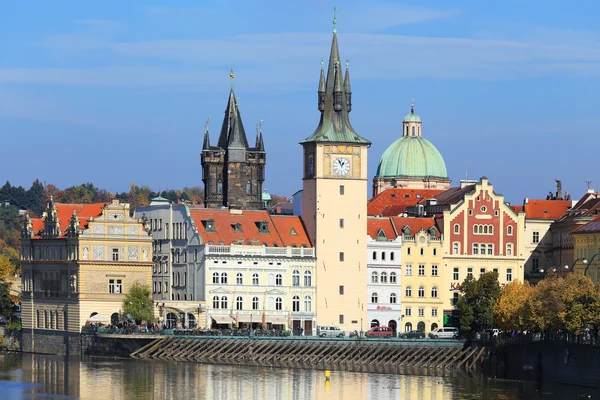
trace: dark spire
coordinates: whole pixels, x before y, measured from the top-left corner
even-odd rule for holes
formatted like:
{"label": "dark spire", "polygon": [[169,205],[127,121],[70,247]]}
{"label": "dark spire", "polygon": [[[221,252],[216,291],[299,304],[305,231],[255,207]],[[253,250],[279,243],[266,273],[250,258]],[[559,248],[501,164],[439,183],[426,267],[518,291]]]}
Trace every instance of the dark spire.
{"label": "dark spire", "polygon": [[325,107],[325,96],[326,92],[325,79],[323,63],[323,60],[321,60],[321,67],[319,83],[318,92],[318,110],[323,111]]}
{"label": "dark spire", "polygon": [[256,142],[255,149],[259,151],[264,151],[264,147],[262,129],[262,120],[261,120],[257,123],[256,130]]}
{"label": "dark spire", "polygon": [[352,93],[350,81],[350,77],[348,65],[348,61],[346,61],[346,68],[344,82],[344,90],[346,97],[346,104],[348,113],[351,112],[351,93]]}
{"label": "dark spire", "polygon": [[327,74],[324,84],[324,93],[321,97],[321,91],[323,87],[319,81],[319,99],[323,98],[323,103],[319,102],[318,107],[321,112],[321,117],[319,125],[313,134],[302,142],[331,142],[354,143],[371,144],[368,140],[358,135],[353,129],[349,120],[348,113],[349,112],[347,95],[344,91],[344,85],[342,81],[342,74],[336,29],[336,24],[334,24],[334,30],[332,41]]}
{"label": "dark spire", "polygon": [[205,130],[203,146],[203,150],[208,150],[210,147],[210,142],[209,131],[208,127],[210,120],[210,118],[208,118],[205,124]]}
{"label": "dark spire", "polygon": [[232,87],[229,98],[218,143],[218,147],[223,149],[232,148],[238,148],[248,149],[248,142],[242,122],[234,92]]}

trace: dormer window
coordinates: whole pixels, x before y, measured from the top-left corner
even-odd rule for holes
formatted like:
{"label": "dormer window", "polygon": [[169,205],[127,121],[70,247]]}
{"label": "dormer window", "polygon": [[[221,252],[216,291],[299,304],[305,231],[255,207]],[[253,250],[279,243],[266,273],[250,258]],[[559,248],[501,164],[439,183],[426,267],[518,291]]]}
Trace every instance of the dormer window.
{"label": "dormer window", "polygon": [[202,221],[204,228],[206,232],[216,232],[216,231],[213,218],[208,220],[206,220]]}
{"label": "dormer window", "polygon": [[433,227],[429,229],[430,238],[435,239],[436,237],[436,229]]}
{"label": "dormer window", "polygon": [[234,223],[230,225],[232,226],[232,227],[235,232],[242,232],[242,225],[239,223]]}
{"label": "dormer window", "polygon": [[264,234],[268,234],[269,232],[268,226],[268,222],[266,221],[258,221],[256,223],[259,233]]}
{"label": "dormer window", "polygon": [[385,240],[388,238],[383,230],[384,229],[379,229],[376,239],[379,240]]}
{"label": "dormer window", "polygon": [[406,236],[410,236],[411,232],[410,228],[409,227],[405,227],[403,230],[403,234]]}
{"label": "dormer window", "polygon": [[394,198],[392,199],[396,198],[396,194],[394,193],[392,193],[391,196],[391,198]]}
{"label": "dormer window", "polygon": [[295,228],[292,227],[290,230],[290,235],[298,235],[297,230],[296,232]]}

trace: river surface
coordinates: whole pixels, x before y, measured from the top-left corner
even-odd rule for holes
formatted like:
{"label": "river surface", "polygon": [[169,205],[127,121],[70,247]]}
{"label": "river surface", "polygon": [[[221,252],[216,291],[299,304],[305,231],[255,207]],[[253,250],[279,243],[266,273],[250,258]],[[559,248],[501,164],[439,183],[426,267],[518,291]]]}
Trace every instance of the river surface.
{"label": "river surface", "polygon": [[55,356],[24,354],[0,354],[0,399],[89,399],[106,400],[129,399],[224,399],[249,400],[276,399],[287,400],[322,399],[326,400],[345,399],[459,400],[464,399],[600,399],[600,390],[587,388],[514,381],[491,380],[478,376],[467,376],[463,373],[443,376],[440,371],[415,371],[410,375],[401,375],[331,371],[331,381],[326,381],[323,371],[318,370],[200,364],[191,362],[153,361],[126,359],[88,358],[83,359]]}

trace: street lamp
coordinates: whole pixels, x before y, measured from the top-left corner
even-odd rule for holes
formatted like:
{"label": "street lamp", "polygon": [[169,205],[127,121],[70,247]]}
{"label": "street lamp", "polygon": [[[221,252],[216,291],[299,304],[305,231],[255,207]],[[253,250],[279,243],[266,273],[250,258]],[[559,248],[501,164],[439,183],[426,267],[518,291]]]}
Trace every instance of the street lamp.
{"label": "street lamp", "polygon": [[[574,272],[574,269],[577,262],[580,261],[584,264],[588,264],[588,268],[589,266],[588,261],[585,257],[581,257],[581,258],[576,259],[573,263],[571,267],[571,272]],[[587,266],[585,270],[587,273]],[[568,266],[569,265],[564,266],[567,268]],[[585,271],[584,273],[585,276]]]}
{"label": "street lamp", "polygon": [[[584,272],[584,276],[587,276],[587,272],[590,267],[593,263],[595,258],[599,255],[600,255],[600,253],[594,254],[587,266]],[[587,263],[587,260],[586,261]]]}

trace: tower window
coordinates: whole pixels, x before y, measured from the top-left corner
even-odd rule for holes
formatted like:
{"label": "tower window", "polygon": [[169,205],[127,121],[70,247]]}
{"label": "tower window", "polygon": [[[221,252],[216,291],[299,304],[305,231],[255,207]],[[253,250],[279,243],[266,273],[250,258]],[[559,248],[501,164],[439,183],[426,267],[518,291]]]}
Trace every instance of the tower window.
{"label": "tower window", "polygon": [[339,224],[340,228],[344,228],[344,219],[340,219],[339,222]]}
{"label": "tower window", "polygon": [[344,259],[344,252],[340,252],[339,255],[339,261],[342,261],[343,263]]}
{"label": "tower window", "polygon": [[252,190],[252,186],[250,182],[248,181],[246,184],[246,194],[251,194]]}
{"label": "tower window", "polygon": [[415,136],[415,128],[413,125],[412,130],[412,136]]}
{"label": "tower window", "polygon": [[222,194],[223,192],[223,185],[221,181],[220,180],[217,184],[217,194]]}
{"label": "tower window", "polygon": [[344,195],[344,185],[340,185],[339,189],[340,195]]}

